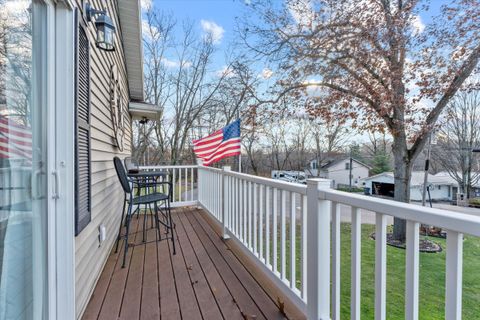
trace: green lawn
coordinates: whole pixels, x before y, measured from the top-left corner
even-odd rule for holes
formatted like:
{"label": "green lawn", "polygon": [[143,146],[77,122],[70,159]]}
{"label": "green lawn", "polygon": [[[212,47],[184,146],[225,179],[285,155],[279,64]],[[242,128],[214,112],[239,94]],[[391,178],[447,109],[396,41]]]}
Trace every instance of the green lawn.
{"label": "green lawn", "polygon": [[[445,256],[446,240],[437,238],[429,238],[441,244],[444,250],[440,253],[420,253],[420,284],[419,319],[444,319],[445,277]],[[464,242],[463,304],[463,319],[480,319],[480,238],[466,236]],[[405,250],[387,246],[387,319],[404,319],[405,261]],[[370,239],[370,234],[374,232],[375,227],[371,225],[362,225],[361,313],[363,319],[374,319],[375,248],[375,241]],[[347,320],[350,316],[350,288],[351,236],[350,223],[342,223],[341,230],[341,318]],[[297,264],[296,268],[297,286],[299,289],[301,285],[298,279],[301,279],[300,254],[300,230],[298,227],[296,248]],[[289,245],[287,241],[287,264],[289,259]],[[287,274],[289,274],[289,266],[287,265]]]}

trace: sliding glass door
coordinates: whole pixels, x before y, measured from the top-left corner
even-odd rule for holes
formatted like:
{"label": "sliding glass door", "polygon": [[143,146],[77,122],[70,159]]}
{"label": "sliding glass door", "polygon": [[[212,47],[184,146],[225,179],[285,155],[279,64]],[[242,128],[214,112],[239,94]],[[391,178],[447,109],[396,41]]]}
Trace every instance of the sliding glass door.
{"label": "sliding glass door", "polygon": [[48,319],[47,225],[48,221],[48,160],[47,154],[48,126],[53,124],[48,122],[48,110],[53,107],[48,103],[48,65],[47,56],[52,53],[48,47],[48,7],[44,2],[37,0],[0,0],[0,239],[0,319]]}

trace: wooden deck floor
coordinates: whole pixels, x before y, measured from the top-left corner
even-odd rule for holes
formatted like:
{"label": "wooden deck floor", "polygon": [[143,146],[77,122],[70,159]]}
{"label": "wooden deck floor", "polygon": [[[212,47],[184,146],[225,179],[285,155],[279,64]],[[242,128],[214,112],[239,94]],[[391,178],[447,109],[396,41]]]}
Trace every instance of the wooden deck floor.
{"label": "wooden deck floor", "polygon": [[[138,245],[129,249],[126,268],[122,269],[120,255],[112,252],[100,277],[94,292],[83,316],[83,320],[98,319],[102,320],[115,319],[206,319],[285,319],[276,304],[251,275],[204,218],[205,213],[193,208],[181,208],[173,210],[173,217],[176,227],[178,238],[176,255],[172,255],[171,241],[164,241],[141,244],[143,232],[137,232],[131,239]],[[156,239],[154,229],[149,229],[147,241]],[[135,218],[133,228],[142,231]]]}

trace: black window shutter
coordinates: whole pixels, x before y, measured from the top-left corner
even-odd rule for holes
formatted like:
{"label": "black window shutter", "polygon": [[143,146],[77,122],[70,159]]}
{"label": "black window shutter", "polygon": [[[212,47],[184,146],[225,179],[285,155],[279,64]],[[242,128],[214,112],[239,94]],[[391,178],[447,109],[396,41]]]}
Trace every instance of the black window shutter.
{"label": "black window shutter", "polygon": [[75,63],[76,67],[75,74],[75,156],[75,235],[78,235],[88,224],[91,220],[91,178],[90,135],[90,60],[89,51],[90,47],[87,27],[78,9],[76,12],[76,42]]}

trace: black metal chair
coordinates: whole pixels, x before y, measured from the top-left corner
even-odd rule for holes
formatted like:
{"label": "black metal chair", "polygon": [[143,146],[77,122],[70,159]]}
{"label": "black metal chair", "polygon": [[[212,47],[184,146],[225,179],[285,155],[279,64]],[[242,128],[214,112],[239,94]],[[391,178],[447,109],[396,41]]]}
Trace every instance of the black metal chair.
{"label": "black metal chair", "polygon": [[[133,192],[132,184],[135,185],[135,181],[129,179],[125,169],[120,158],[114,156],[114,164],[116,172],[125,194],[125,198],[119,230],[116,242],[116,247],[115,252],[118,252],[119,241],[122,237],[125,238],[124,256],[123,259],[122,268],[125,267],[126,257],[128,249],[128,240],[130,228],[130,224],[133,214],[132,210],[134,205],[149,205],[153,204],[154,208],[154,215],[157,241],[171,239],[173,248],[173,254],[176,254],[174,234],[175,225],[172,220],[170,202],[170,196],[172,193],[173,187],[171,183],[167,181],[149,181],[149,184],[155,191],[151,193],[134,197]],[[168,194],[159,192],[156,192],[158,185],[168,186]],[[170,236],[167,235],[163,240],[160,231],[160,225],[163,225],[167,230],[167,234],[170,233]],[[122,228],[124,224],[124,218],[126,231],[124,235],[122,235]],[[125,216],[125,207],[128,204],[127,212]],[[144,220],[144,235],[146,225]],[[159,212],[160,212],[163,219],[160,219]],[[163,211],[161,206],[163,203]]]}

